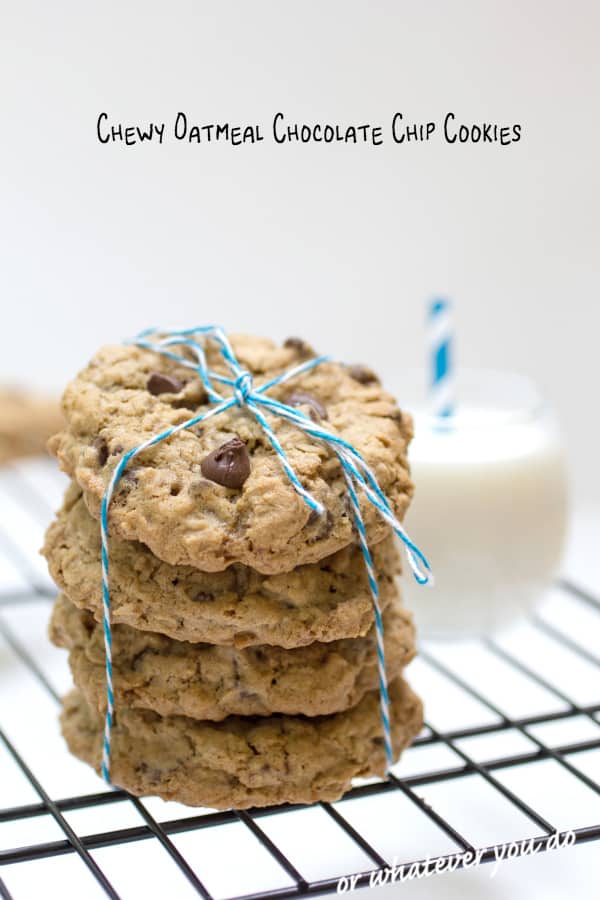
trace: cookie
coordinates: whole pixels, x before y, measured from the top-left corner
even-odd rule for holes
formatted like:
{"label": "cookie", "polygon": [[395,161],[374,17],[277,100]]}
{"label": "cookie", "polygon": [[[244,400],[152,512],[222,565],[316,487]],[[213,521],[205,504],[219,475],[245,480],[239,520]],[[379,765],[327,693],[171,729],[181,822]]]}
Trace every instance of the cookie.
{"label": "cookie", "polygon": [[[317,516],[294,490],[264,431],[249,410],[236,407],[189,430],[182,431],[135,458],[117,488],[108,516],[112,535],[145,543],[156,556],[173,565],[190,565],[206,571],[220,571],[237,562],[269,575],[286,572],[300,565],[317,562],[355,541],[355,531],[341,465],[329,448],[278,417],[267,416],[299,480],[327,512]],[[62,403],[68,426],[48,443],[63,469],[82,486],[89,511],[98,520],[104,493],[120,456],[154,435],[210,409],[200,378],[193,371],[152,351],[131,346],[110,346],[102,349],[66,389]],[[368,369],[326,363],[269,391],[270,397],[291,403],[352,444],[371,467],[398,517],[402,519],[412,492],[406,453],[413,425]],[[301,342],[278,346],[266,339],[237,336],[230,339],[241,364],[254,376],[256,386],[297,365],[306,354]],[[388,533],[388,527],[364,497],[360,500],[370,542],[377,543]],[[213,344],[208,346],[208,366],[219,372],[229,374]]]}
{"label": "cookie", "polygon": [[[181,715],[193,718],[219,721],[230,715],[265,716],[275,713],[314,716],[338,712],[356,705],[367,692],[379,687],[374,627],[365,638],[347,639],[289,650],[266,645],[241,649],[213,645],[182,642],[151,632],[142,632],[124,625],[115,625],[112,630],[112,656],[116,709],[124,707],[148,709],[163,715]],[[56,645],[69,649],[69,661],[74,680],[90,704],[103,710],[106,700],[103,632],[90,613],[78,609],[62,594],[55,604],[50,625],[50,638]],[[391,681],[414,656],[414,630],[411,616],[400,604],[393,604],[384,615],[387,676]]]}
{"label": "cookie", "polygon": [[[230,717],[220,723],[202,722],[182,716],[161,717],[150,711],[118,709],[112,731],[111,758],[111,781],[136,795],[154,795],[193,806],[232,808],[337,800],[350,787],[352,778],[384,774],[385,762],[378,691],[368,692],[358,705],[345,712],[314,718],[278,715],[265,718]],[[61,719],[63,734],[72,753],[99,770],[101,758],[103,714],[88,704],[77,689],[66,696]],[[390,684],[391,720],[395,758],[411,741],[422,727],[422,707],[418,698],[401,678]]]}
{"label": "cookie", "polygon": [[40,396],[23,389],[5,387],[0,389],[0,465],[18,457],[46,453],[46,443],[49,437],[64,426],[65,422],[57,401]]}
{"label": "cookie", "polygon": [[[158,632],[180,640],[244,646],[268,643],[290,648],[312,643],[365,635],[373,621],[372,603],[362,554],[357,546],[349,546],[316,564],[302,566],[289,573],[267,576],[236,563],[222,572],[205,573],[188,566],[172,566],[160,560],[143,544],[111,538],[109,549],[112,622],[148,631]],[[64,506],[48,530],[44,550],[51,576],[77,607],[90,609],[99,621],[102,614],[100,544],[99,524],[88,513],[78,488],[74,483],[67,491]],[[384,609],[397,594],[395,576],[399,569],[399,557],[394,538],[388,537],[372,549]]]}

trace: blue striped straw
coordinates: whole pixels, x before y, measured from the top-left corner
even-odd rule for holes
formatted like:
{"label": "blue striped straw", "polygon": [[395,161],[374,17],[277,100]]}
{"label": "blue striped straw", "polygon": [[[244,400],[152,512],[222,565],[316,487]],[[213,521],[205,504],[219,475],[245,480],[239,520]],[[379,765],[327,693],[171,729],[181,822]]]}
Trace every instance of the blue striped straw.
{"label": "blue striped straw", "polygon": [[430,303],[428,322],[429,345],[431,365],[430,396],[430,407],[432,414],[438,417],[448,417],[453,415],[455,411],[455,403],[452,352],[451,303],[444,299],[435,299]]}

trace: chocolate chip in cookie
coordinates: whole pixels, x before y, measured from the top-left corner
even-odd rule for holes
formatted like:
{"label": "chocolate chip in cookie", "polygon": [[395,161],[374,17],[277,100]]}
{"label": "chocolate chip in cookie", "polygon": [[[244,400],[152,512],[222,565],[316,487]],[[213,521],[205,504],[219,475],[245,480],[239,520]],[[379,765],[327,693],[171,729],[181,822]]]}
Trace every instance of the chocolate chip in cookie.
{"label": "chocolate chip in cookie", "polygon": [[96,451],[98,464],[100,467],[104,466],[108,458],[108,446],[105,438],[99,435],[93,442],[92,446]]}
{"label": "chocolate chip in cookie", "polygon": [[184,409],[189,410],[194,412],[198,409],[199,405],[197,401],[194,398],[184,397],[183,398],[173,401],[172,406],[176,409]]}
{"label": "chocolate chip in cookie", "polygon": [[182,381],[176,377],[157,372],[153,372],[149,377],[146,385],[148,392],[155,396],[165,393],[172,393],[177,394],[183,389],[184,385]]}
{"label": "chocolate chip in cookie", "polygon": [[[311,545],[326,538],[332,531],[334,523],[333,517],[330,511],[326,510],[325,515],[318,516],[318,519],[320,526],[316,534],[312,535],[308,540]],[[311,524],[310,518],[307,524]]]}
{"label": "chocolate chip in cookie", "polygon": [[121,477],[120,484],[121,487],[125,488],[125,487],[129,488],[137,486],[138,482],[138,475],[139,467],[134,466],[126,468]]}
{"label": "chocolate chip in cookie", "polygon": [[361,365],[351,365],[348,370],[350,375],[354,380],[363,385],[374,384],[372,383],[379,384],[379,379],[373,371]]}
{"label": "chocolate chip in cookie", "polygon": [[[205,571],[221,571],[237,562],[272,574],[287,572],[299,565],[313,563],[355,541],[351,518],[342,504],[344,488],[337,459],[290,423],[274,417],[272,423],[278,440],[302,483],[335,518],[330,535],[315,544],[308,543],[320,526],[305,527],[310,510],[296,495],[267,435],[255,417],[233,408],[221,416],[202,418],[215,404],[202,403],[204,385],[195,372],[171,363],[145,347],[115,345],[102,349],[66,390],[67,426],[52,439],[51,450],[65,471],[79,480],[93,515],[99,517],[101,503],[120,455],[110,455],[120,443],[128,452],[153,436],[182,425],[171,437],[145,452],[139,472],[139,483],[111,507],[112,534],[144,543],[156,556],[174,564],[185,563]],[[409,419],[400,429],[390,416],[395,408],[391,397],[374,383],[362,387],[342,364],[330,360],[294,381],[273,386],[272,396],[283,401],[296,390],[311,394],[326,407],[328,418],[321,426],[335,425],[335,436],[351,442],[374,470],[397,515],[403,516],[411,494],[405,449],[412,432]],[[262,338],[231,336],[232,350],[257,383],[264,385],[303,362],[298,353]],[[241,490],[229,490],[200,472],[202,459],[236,435],[245,441],[252,471]],[[145,385],[153,373],[175,377],[185,384],[179,393],[150,394]],[[388,527],[371,504],[364,504],[365,527],[372,545],[380,541]],[[207,343],[207,363],[212,371],[226,377],[232,375],[217,344]],[[109,458],[102,468],[92,442],[101,434],[108,443]],[[182,486],[178,499],[170,494],[174,479]],[[195,416],[204,420],[184,429]],[[307,417],[310,407],[300,407]]]}
{"label": "chocolate chip in cookie", "polygon": [[249,476],[251,468],[249,455],[244,442],[236,436],[212,452],[201,461],[201,471],[204,477],[225,487],[236,489],[240,489]]}
{"label": "chocolate chip in cookie", "polygon": [[300,338],[296,337],[289,337],[284,341],[283,345],[285,348],[294,350],[300,357],[307,358],[314,356],[314,350],[307,342]]}
{"label": "chocolate chip in cookie", "polygon": [[295,407],[304,405],[309,407],[309,414],[313,421],[317,421],[328,418],[326,407],[315,397],[311,394],[300,391],[294,391],[287,399],[287,404]]}

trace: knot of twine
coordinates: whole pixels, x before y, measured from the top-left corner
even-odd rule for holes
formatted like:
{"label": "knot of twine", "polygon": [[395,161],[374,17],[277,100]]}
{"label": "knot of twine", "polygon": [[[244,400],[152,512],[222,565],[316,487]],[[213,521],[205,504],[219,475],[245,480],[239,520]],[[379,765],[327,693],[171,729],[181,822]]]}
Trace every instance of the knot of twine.
{"label": "knot of twine", "polygon": [[[373,473],[359,452],[349,443],[297,409],[274,399],[266,393],[270,388],[285,383],[331,359],[327,355],[310,359],[255,388],[252,375],[240,365],[223,330],[215,326],[203,326],[165,333],[149,328],[127,343],[153,351],[195,371],[203,383],[211,408],[175,426],[164,430],[123,454],[116,466],[103,497],[101,509],[101,549],[104,641],[107,705],[106,709],[101,770],[105,781],[110,784],[110,749],[114,710],[109,574],[108,529],[108,511],[114,491],[130,461],[141,453],[178,433],[236,406],[251,413],[260,424],[294,489],[313,512],[322,515],[325,509],[303,486],[288,460],[286,454],[265,416],[264,411],[290,422],[316,440],[323,442],[338,458],[344,474],[355,526],[366,569],[375,617],[380,706],[387,767],[393,764],[393,753],[384,647],[384,629],[379,599],[379,591],[358,496],[360,490],[402,542],[414,577],[419,584],[432,584],[433,576],[427,559],[407,534],[393,512]],[[217,346],[230,374],[226,376],[208,369],[203,341],[212,340]],[[170,348],[183,346],[189,348],[191,360]],[[233,393],[223,397],[214,384],[227,386]]]}
{"label": "knot of twine", "polygon": [[237,404],[241,409],[247,402],[253,392],[253,379],[251,375],[248,371],[244,371],[236,380],[234,386],[234,396]]}

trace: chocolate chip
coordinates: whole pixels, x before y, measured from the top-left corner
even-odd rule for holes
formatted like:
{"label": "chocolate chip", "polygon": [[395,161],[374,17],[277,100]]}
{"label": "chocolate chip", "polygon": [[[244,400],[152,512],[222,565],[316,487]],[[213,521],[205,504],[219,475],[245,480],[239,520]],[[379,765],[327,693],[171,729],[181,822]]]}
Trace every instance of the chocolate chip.
{"label": "chocolate chip", "polygon": [[182,389],[184,385],[182,381],[175,377],[167,375],[158,372],[154,372],[149,376],[146,387],[148,391],[153,395],[159,395],[165,393],[179,393]]}
{"label": "chocolate chip", "polygon": [[196,602],[210,602],[214,600],[214,595],[207,592],[201,591],[191,598]]}
{"label": "chocolate chip", "polygon": [[92,445],[96,451],[97,455],[97,461],[99,466],[104,466],[108,458],[108,446],[105,438],[99,435],[94,441]]}
{"label": "chocolate chip", "polygon": [[315,509],[311,509],[306,525],[310,526],[316,523],[321,518],[321,514]]}
{"label": "chocolate chip", "polygon": [[186,409],[191,411],[195,411],[199,408],[199,403],[195,399],[191,398],[184,398],[186,397],[173,401],[172,406],[176,409]]}
{"label": "chocolate chip", "polygon": [[350,375],[353,379],[361,384],[366,385],[374,383],[379,383],[379,378],[372,370],[360,365],[352,365],[348,370]]}
{"label": "chocolate chip", "polygon": [[287,399],[287,404],[293,406],[300,406],[305,405],[309,407],[309,416],[315,421],[328,418],[326,407],[315,397],[311,394],[300,391],[294,391]]}
{"label": "chocolate chip", "polygon": [[146,648],[135,654],[130,663],[130,668],[135,671],[139,671],[140,663],[148,652],[148,648]]}
{"label": "chocolate chip", "polygon": [[[326,510],[325,515],[317,516],[320,522],[320,526],[316,534],[311,536],[307,541],[308,544],[312,545],[328,537],[331,533],[333,529],[334,521],[333,517],[330,511]],[[307,524],[311,524],[310,517]]]}
{"label": "chocolate chip", "polygon": [[204,477],[216,483],[229,488],[240,489],[249,476],[251,467],[249,455],[244,442],[236,436],[212,452],[201,461],[201,471]]}
{"label": "chocolate chip", "polygon": [[208,397],[206,392],[200,381],[192,381],[185,385],[185,391],[182,396],[175,397],[169,401],[171,406],[176,409],[187,409],[192,411],[196,411],[202,405],[208,402]]}
{"label": "chocolate chip", "polygon": [[289,337],[284,341],[283,345],[285,348],[294,350],[299,356],[308,358],[314,355],[313,349],[307,342],[300,338],[296,337]]}

